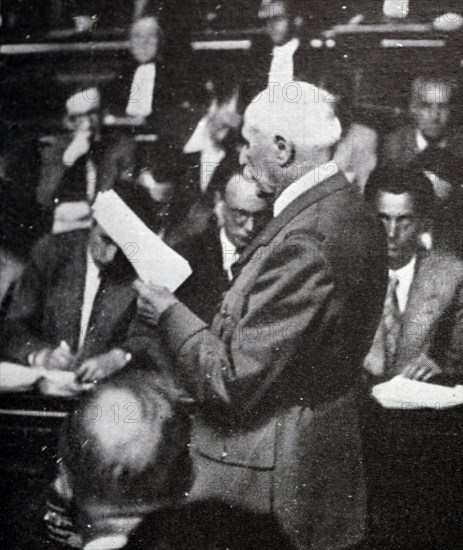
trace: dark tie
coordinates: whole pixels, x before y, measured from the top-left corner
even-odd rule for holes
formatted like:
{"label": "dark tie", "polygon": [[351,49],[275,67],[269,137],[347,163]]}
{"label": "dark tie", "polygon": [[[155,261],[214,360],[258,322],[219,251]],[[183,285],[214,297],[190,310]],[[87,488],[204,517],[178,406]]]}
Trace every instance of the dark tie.
{"label": "dark tie", "polygon": [[390,276],[387,293],[384,305],[383,318],[383,330],[385,357],[385,374],[391,373],[394,367],[398,338],[401,327],[402,316],[399,307],[397,296],[397,288],[400,280],[395,276]]}

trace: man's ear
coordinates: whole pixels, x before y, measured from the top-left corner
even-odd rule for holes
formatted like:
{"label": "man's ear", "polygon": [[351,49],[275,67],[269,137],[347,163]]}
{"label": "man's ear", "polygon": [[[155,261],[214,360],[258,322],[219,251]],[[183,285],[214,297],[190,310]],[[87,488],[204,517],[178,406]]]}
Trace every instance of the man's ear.
{"label": "man's ear", "polygon": [[293,145],[283,137],[278,135],[274,137],[274,142],[277,148],[277,160],[280,167],[288,166],[294,155]]}

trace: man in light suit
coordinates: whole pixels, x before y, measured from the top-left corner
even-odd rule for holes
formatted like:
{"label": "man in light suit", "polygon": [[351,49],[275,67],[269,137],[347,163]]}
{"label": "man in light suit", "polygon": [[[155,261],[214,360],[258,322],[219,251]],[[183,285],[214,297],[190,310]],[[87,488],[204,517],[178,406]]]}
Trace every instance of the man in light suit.
{"label": "man in light suit", "polygon": [[394,285],[392,298],[386,297],[382,321],[378,328],[374,343],[365,361],[365,369],[377,379],[388,379],[400,373],[409,378],[427,381],[437,375],[461,378],[463,374],[463,324],[462,320],[463,304],[463,263],[449,252],[438,250],[426,251],[420,244],[420,234],[428,230],[433,212],[434,196],[431,182],[422,174],[406,171],[382,171],[367,184],[366,198],[372,205],[379,219],[383,222],[387,234],[390,286]]}
{"label": "man in light suit", "polygon": [[[390,282],[383,309],[383,315],[378,327],[373,344],[364,362],[367,388],[398,375],[425,382],[461,382],[463,378],[463,263],[447,251],[425,250],[420,244],[420,233],[429,230],[434,200],[432,185],[425,176],[408,171],[382,171],[371,179],[366,188],[366,198],[384,225],[387,234]],[[381,407],[368,397],[363,406],[364,453],[369,492],[370,528],[371,548],[452,548],[459,545],[462,504],[459,476],[460,463],[459,452],[460,438],[442,435],[454,432],[451,417],[442,411],[429,413],[404,409],[393,411]]]}
{"label": "man in light suit", "polygon": [[243,133],[246,143],[240,158],[249,175],[254,174],[260,195],[274,200],[274,217],[243,253],[235,266],[235,278],[209,328],[165,289],[137,282],[139,316],[161,333],[176,362],[172,370],[179,383],[197,400],[199,409],[193,434],[197,474],[191,497],[215,496],[255,511],[272,511],[297,548],[346,548],[360,541],[364,535],[365,507],[363,478],[354,386],[377,323],[384,295],[386,270],[382,233],[365,209],[359,194],[330,161],[332,148],[342,131],[325,91],[299,82],[300,98],[292,104],[266,90],[246,111]]}

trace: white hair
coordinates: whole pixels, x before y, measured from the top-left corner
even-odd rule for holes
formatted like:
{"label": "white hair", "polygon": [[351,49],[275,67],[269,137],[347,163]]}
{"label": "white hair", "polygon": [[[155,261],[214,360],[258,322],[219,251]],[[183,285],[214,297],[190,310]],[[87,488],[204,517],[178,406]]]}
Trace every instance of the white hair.
{"label": "white hair", "polygon": [[293,143],[296,149],[303,151],[314,148],[328,148],[336,144],[340,139],[342,130],[340,122],[334,111],[335,100],[333,95],[323,89],[311,84],[303,82],[291,82],[282,87],[270,86],[256,97],[247,108],[245,114],[245,122],[251,127],[268,135],[279,136]]}

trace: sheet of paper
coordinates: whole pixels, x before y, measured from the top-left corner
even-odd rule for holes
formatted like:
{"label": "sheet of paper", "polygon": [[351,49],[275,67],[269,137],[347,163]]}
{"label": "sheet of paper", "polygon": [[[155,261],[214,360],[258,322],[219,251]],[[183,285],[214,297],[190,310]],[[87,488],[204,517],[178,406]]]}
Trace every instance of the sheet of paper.
{"label": "sheet of paper", "polygon": [[448,387],[409,379],[399,375],[388,381],[377,385],[372,388],[372,395],[384,408],[405,409],[422,409],[426,408],[435,409],[443,409],[457,406],[463,404],[463,386]]}
{"label": "sheet of paper", "polygon": [[18,364],[7,362],[0,362],[0,391],[25,391],[31,389],[42,376],[42,369],[35,369]]}
{"label": "sheet of paper", "polygon": [[149,229],[142,221],[124,202],[113,190],[99,193],[93,207],[95,219],[125,254],[143,282],[150,282],[168,288],[172,293],[191,275],[192,271],[188,262],[181,256],[163,242],[161,238]]}

